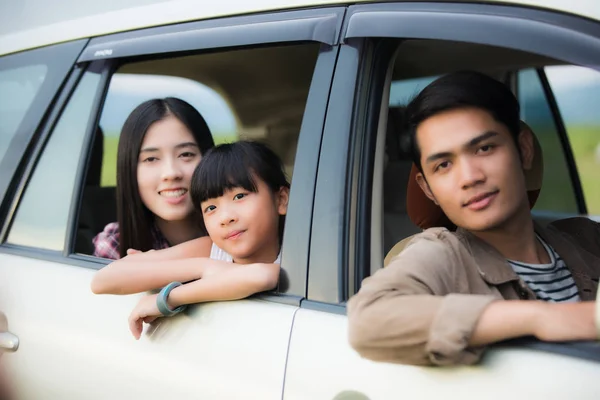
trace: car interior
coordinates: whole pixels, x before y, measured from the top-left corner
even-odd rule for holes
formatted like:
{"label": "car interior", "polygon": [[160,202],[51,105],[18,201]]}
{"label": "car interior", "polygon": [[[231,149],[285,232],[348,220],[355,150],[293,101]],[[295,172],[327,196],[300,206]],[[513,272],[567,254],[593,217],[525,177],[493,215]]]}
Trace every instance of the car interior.
{"label": "car interior", "polygon": [[[169,76],[189,79],[200,83],[216,91],[225,101],[234,115],[237,123],[237,134],[240,138],[264,142],[270,146],[282,159],[286,173],[291,181],[300,127],[319,48],[318,44],[298,44],[273,47],[265,47],[188,55],[166,58],[129,62],[119,68],[116,73],[125,74]],[[116,156],[106,157],[105,152],[117,150],[107,148],[102,127],[98,126],[91,145],[87,174],[85,180],[79,216],[75,252],[91,255],[94,251],[92,240],[108,223],[116,221],[116,187],[101,185],[101,175],[108,162],[116,163]]]}

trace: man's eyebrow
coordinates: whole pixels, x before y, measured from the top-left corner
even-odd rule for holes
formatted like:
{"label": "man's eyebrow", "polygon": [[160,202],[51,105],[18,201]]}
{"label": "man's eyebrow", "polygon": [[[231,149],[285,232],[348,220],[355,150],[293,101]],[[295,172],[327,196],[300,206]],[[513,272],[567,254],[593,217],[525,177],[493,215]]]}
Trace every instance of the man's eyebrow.
{"label": "man's eyebrow", "polygon": [[[179,149],[183,148],[192,147],[198,148],[197,144],[193,142],[182,142],[184,143],[177,144],[174,149]],[[144,153],[153,152],[159,151],[159,148],[153,147],[147,147],[140,150],[140,153]]]}
{"label": "man's eyebrow", "polygon": [[429,163],[439,160],[437,159],[448,158],[450,157],[454,154],[450,152],[438,152],[440,153],[435,153],[427,157],[427,158],[425,161],[425,163]]}
{"label": "man's eyebrow", "polygon": [[497,132],[493,131],[487,131],[482,134],[472,139],[463,146],[463,148],[469,148],[473,147],[486,140],[499,135]]}
{"label": "man's eyebrow", "polygon": [[[470,140],[465,144],[461,147],[468,149],[476,146],[480,143],[484,141],[493,137],[498,136],[498,133],[494,131],[487,131],[482,134]],[[448,151],[444,152],[435,153],[427,157],[424,163],[430,163],[436,161],[440,159],[452,157],[453,153]]]}

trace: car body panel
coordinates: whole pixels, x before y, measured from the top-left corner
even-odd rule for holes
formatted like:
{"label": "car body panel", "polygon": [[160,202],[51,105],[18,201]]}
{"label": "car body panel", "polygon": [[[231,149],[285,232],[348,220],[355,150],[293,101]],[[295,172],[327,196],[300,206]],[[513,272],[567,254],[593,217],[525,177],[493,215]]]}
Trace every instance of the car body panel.
{"label": "car body panel", "polygon": [[277,399],[281,397],[287,349],[294,313],[298,307],[259,300],[211,303],[192,307],[183,314],[153,324],[137,343],[129,331],[127,318],[140,295],[125,296],[95,295],[88,289],[95,270],[0,253],[0,306],[9,318],[11,331],[19,336],[22,345],[16,354],[6,355],[7,367],[14,378],[17,399],[81,399],[136,398],[153,399],[178,398],[182,399],[205,398],[225,399],[246,397],[248,393],[262,399]]}

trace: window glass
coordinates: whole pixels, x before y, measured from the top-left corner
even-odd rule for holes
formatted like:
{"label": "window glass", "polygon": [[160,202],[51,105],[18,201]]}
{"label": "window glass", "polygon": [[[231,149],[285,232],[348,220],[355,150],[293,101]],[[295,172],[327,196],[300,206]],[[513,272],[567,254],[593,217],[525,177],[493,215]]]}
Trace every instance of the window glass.
{"label": "window glass", "polygon": [[589,215],[600,215],[600,113],[598,109],[600,102],[600,73],[587,68],[575,66],[553,66],[546,68],[546,74],[555,97],[567,132],[572,151],[574,156]]}
{"label": "window glass", "polygon": [[63,112],[46,145],[20,203],[7,241],[10,243],[53,250],[63,250],[68,218],[83,141],[89,121],[92,105],[100,80],[100,75],[88,72],[82,78]]}
{"label": "window glass", "polygon": [[17,130],[27,111],[33,102],[44,81],[47,74],[47,65],[27,65],[16,68],[4,70],[0,70],[0,162],[7,151],[10,142]]}
{"label": "window glass", "polygon": [[543,150],[544,170],[542,189],[534,209],[539,211],[576,214],[578,211],[577,204],[564,152],[549,105],[537,72],[533,69],[527,69],[519,72],[518,79],[518,97],[521,107],[521,117],[532,129],[539,141]]}

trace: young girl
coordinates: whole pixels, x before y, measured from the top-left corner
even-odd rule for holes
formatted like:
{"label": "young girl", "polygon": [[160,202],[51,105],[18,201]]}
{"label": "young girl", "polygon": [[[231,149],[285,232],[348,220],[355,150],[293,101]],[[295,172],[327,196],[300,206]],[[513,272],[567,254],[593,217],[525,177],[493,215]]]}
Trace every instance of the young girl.
{"label": "young girl", "polygon": [[271,150],[262,144],[249,142],[238,142],[217,146],[207,153],[193,174],[191,192],[193,203],[201,213],[209,237],[198,238],[168,249],[130,255],[109,265],[98,272],[91,283],[93,293],[130,294],[163,287],[160,293],[144,296],[132,312],[129,321],[131,330],[136,339],[140,337],[144,322],[150,322],[160,316],[171,315],[182,310],[184,305],[202,302],[241,299],[256,293],[272,289],[278,284],[280,256],[284,217],[287,211],[289,188],[280,160]]}
{"label": "young girl", "polygon": [[113,259],[124,257],[129,248],[143,251],[166,248],[196,238],[205,234],[195,213],[189,192],[191,177],[203,154],[214,146],[213,138],[204,119],[191,105],[182,100],[174,98],[148,100],[136,107],[125,121],[119,141],[117,161],[117,222],[110,223],[93,239],[95,256]]}

